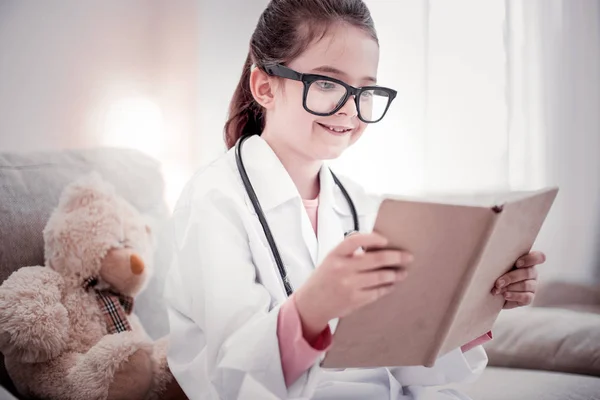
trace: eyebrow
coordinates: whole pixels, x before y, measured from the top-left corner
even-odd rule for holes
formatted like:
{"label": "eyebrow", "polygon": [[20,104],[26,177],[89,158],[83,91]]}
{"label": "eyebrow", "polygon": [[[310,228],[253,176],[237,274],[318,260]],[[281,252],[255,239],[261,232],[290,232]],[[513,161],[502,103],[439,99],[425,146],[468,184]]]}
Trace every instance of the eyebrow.
{"label": "eyebrow", "polygon": [[[334,74],[342,76],[346,78],[348,77],[348,75],[342,71],[334,67],[325,65],[326,66],[321,66],[313,69],[312,71],[317,72],[327,73]],[[372,77],[363,77],[362,81],[367,81],[371,82],[375,84],[377,82],[376,78]]]}

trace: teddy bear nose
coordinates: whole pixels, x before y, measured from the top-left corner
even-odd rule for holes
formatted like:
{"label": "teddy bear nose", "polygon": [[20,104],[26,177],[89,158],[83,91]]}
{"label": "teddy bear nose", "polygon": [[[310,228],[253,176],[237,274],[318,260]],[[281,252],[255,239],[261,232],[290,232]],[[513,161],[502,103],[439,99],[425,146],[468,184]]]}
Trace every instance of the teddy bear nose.
{"label": "teddy bear nose", "polygon": [[130,266],[131,270],[135,275],[139,275],[143,272],[145,267],[143,262],[141,258],[137,255],[133,253],[130,257]]}

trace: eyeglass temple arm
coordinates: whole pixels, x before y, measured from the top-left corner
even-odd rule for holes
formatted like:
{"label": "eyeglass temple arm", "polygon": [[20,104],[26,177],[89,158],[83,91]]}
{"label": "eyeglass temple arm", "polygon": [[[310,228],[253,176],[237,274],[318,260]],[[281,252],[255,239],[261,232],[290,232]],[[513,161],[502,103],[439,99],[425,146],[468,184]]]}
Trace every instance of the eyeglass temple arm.
{"label": "eyeglass temple arm", "polygon": [[263,69],[270,75],[300,81],[302,80],[302,74],[292,70],[282,65],[278,64],[266,64]]}

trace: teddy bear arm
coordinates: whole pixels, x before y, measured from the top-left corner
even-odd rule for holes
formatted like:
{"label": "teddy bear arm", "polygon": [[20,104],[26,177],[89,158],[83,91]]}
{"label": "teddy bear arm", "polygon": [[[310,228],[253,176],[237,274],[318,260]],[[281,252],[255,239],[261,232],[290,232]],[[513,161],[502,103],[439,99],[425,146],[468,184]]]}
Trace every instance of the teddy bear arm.
{"label": "teddy bear arm", "polygon": [[169,337],[165,336],[153,342],[152,362],[153,360],[153,381],[148,395],[145,400],[185,400],[187,397],[170,371],[167,360],[167,356],[169,344]]}
{"label": "teddy bear arm", "polygon": [[[132,394],[132,385],[137,390],[141,390],[145,393],[150,385],[151,375],[151,344],[138,336],[134,332],[128,331],[104,336],[92,347],[85,353],[78,355],[78,359],[74,366],[69,370],[68,380],[75,389],[82,382],[86,382],[86,389],[95,396],[106,399],[115,398],[124,398],[123,393]],[[139,398],[137,394],[129,397]]]}
{"label": "teddy bear arm", "polygon": [[69,335],[70,324],[67,310],[62,303],[64,284],[62,277],[52,269],[40,266],[22,267],[9,276],[0,287],[0,351],[7,357],[12,357],[22,362],[41,362],[49,360],[61,354],[66,347]]}

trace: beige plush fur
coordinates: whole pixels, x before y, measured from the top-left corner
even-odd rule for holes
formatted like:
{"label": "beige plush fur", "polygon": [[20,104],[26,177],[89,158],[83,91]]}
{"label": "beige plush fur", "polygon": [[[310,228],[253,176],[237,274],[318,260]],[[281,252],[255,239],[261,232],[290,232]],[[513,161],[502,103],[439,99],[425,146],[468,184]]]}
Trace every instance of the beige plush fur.
{"label": "beige plush fur", "polygon": [[169,371],[166,361],[168,342],[166,337],[154,342],[148,336],[133,312],[127,317],[133,330],[109,335],[93,289],[84,290],[84,279],[95,276],[99,278],[97,288],[107,288],[133,297],[143,289],[152,271],[152,230],[144,217],[95,172],[66,187],[44,231],[45,251],[45,266],[24,267],[13,273],[0,287],[0,350],[4,355],[7,370],[19,391],[25,396],[61,400],[185,398]]}

